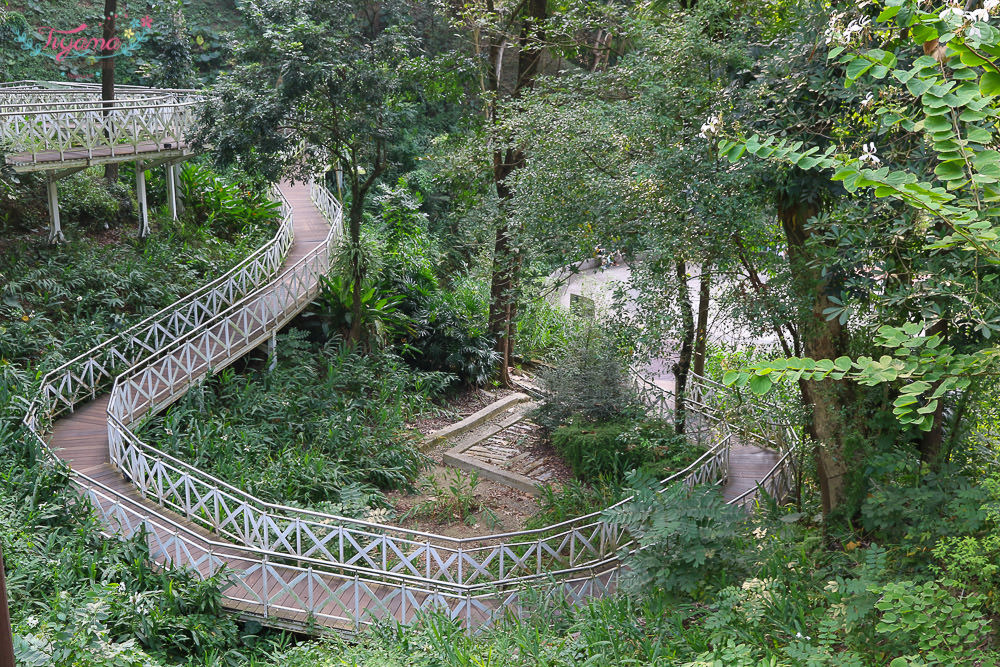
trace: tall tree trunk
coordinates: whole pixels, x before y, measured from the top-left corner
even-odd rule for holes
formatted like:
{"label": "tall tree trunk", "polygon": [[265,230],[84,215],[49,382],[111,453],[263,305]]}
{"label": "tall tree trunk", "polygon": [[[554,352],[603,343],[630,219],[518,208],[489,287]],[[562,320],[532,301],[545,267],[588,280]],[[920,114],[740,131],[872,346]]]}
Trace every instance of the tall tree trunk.
{"label": "tall tree trunk", "polygon": [[[105,0],[103,29],[104,49],[101,54],[105,57],[101,60],[101,82],[102,102],[105,109],[104,114],[106,118],[109,114],[115,97],[115,65],[114,50],[109,47],[111,40],[115,37],[116,31],[117,7],[117,0]],[[119,172],[117,163],[110,163],[105,166],[105,178],[109,184],[117,181]]]}
{"label": "tall tree trunk", "polygon": [[[509,370],[514,324],[515,301],[517,294],[520,259],[513,250],[513,230],[506,220],[502,220],[496,232],[492,272],[489,329],[495,340],[499,357],[498,380],[505,386],[511,386]],[[543,23],[547,17],[547,0],[526,0],[522,6],[521,27],[519,44],[517,77],[511,97],[518,98],[523,90],[531,88],[538,73],[545,36]],[[512,172],[524,164],[524,153],[518,149],[497,147],[493,152],[493,178],[497,193],[501,216],[507,216],[507,206],[512,194],[507,179]],[[496,35],[489,47],[490,70],[488,74],[489,88],[494,100],[489,107],[489,115],[492,122],[497,124],[497,100],[500,96],[503,73],[503,56],[507,39],[506,35]]]}
{"label": "tall tree trunk", "polygon": [[364,197],[359,193],[357,188],[353,188],[354,191],[349,212],[349,230],[351,259],[350,260],[351,269],[352,319],[348,337],[348,344],[357,344],[361,342],[363,337],[362,318],[362,304],[364,273],[360,255],[360,238],[363,215]]}
{"label": "tall tree trunk", "polygon": [[704,376],[704,371],[707,343],[707,330],[710,302],[711,281],[712,277],[710,264],[706,262],[701,266],[699,285],[699,295],[693,364],[693,373],[698,376]]}
{"label": "tall tree trunk", "polygon": [[[812,408],[811,422],[808,429],[815,442],[814,453],[824,515],[839,507],[845,499],[846,477],[855,464],[846,448],[844,414],[849,387],[845,381],[828,379],[820,381],[802,381],[803,402]],[[778,213],[788,244],[791,270],[797,283],[810,286],[813,296],[811,313],[808,322],[804,322],[799,331],[802,342],[803,356],[815,359],[834,359],[842,355],[845,349],[845,334],[838,318],[828,320],[822,311],[835,305],[828,298],[829,285],[817,269],[808,265],[809,255],[806,245],[809,234],[805,227],[806,221],[818,212],[816,206],[794,202],[779,202]]]}
{"label": "tall tree trunk", "polygon": [[678,362],[674,364],[673,370],[675,378],[675,404],[674,417],[676,433],[681,434],[685,433],[686,419],[686,386],[692,358],[692,351],[695,335],[695,327],[693,310],[691,305],[687,271],[685,262],[681,260],[675,264],[675,273],[678,283],[678,300],[681,313],[682,327],[682,336]]}
{"label": "tall tree trunk", "polygon": [[[509,370],[512,343],[511,339],[512,315],[513,304],[516,297],[514,293],[515,269],[511,248],[510,230],[507,225],[501,224],[497,231],[495,240],[489,318],[489,328],[495,340],[495,349],[499,356],[498,381],[507,388],[512,385]],[[499,183],[498,188],[503,186]]]}

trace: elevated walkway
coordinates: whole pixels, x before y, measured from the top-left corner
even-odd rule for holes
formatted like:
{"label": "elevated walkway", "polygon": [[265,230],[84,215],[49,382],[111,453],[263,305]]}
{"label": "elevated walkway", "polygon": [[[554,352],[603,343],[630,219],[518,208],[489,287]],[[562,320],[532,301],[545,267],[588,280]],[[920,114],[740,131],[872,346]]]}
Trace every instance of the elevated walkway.
{"label": "elevated walkway", "polygon": [[166,168],[167,198],[172,217],[176,220],[178,208],[177,192],[179,179],[176,165],[195,154],[190,142],[198,110],[205,100],[194,91],[152,89],[127,86],[117,87],[115,101],[102,101],[100,86],[90,84],[63,84],[56,82],[18,82],[0,88],[0,144],[6,154],[5,162],[17,173],[45,172],[50,220],[49,242],[57,243],[65,240],[61,225],[58,197],[58,180],[89,167],[127,162],[136,162],[136,189],[139,208],[140,236],[149,234],[145,171],[162,166]]}

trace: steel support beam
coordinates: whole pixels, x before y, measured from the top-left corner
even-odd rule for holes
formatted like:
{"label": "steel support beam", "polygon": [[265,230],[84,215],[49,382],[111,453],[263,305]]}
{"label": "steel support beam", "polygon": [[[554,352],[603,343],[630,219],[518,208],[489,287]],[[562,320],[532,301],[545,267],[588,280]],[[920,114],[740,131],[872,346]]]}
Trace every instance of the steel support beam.
{"label": "steel support beam", "polygon": [[48,241],[53,244],[65,243],[66,240],[61,228],[58,195],[58,186],[56,177],[52,172],[48,172],[46,176],[47,199],[48,203],[50,218],[50,228],[48,237]]}
{"label": "steel support beam", "polygon": [[277,367],[276,331],[273,331],[268,341],[268,351],[269,363],[268,368],[272,373]]}
{"label": "steel support beam", "polygon": [[185,209],[183,201],[179,194],[181,190],[181,162],[175,162],[171,167],[173,182],[174,180],[174,190],[177,195],[176,206],[179,215],[183,214]]}
{"label": "steel support beam", "polygon": [[178,217],[176,187],[176,183],[174,179],[174,165],[170,164],[165,166],[166,193],[168,209],[172,220],[176,221]]}

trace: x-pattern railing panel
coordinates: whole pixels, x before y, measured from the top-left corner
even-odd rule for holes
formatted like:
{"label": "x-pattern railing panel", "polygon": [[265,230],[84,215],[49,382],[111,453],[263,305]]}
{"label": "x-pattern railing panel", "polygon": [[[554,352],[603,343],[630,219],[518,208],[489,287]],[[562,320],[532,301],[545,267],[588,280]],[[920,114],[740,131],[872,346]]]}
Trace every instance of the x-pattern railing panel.
{"label": "x-pattern railing panel", "polygon": [[102,102],[99,93],[87,92],[73,93],[65,91],[44,94],[29,90],[22,94],[9,89],[0,93],[0,136],[9,154],[25,154],[35,163],[43,153],[57,153],[62,160],[66,153],[83,151],[91,158],[97,150],[106,149],[112,157],[127,147],[132,153],[139,147],[156,150],[176,149],[192,132],[203,98],[189,93],[168,93],[144,94],[129,92],[112,102]]}

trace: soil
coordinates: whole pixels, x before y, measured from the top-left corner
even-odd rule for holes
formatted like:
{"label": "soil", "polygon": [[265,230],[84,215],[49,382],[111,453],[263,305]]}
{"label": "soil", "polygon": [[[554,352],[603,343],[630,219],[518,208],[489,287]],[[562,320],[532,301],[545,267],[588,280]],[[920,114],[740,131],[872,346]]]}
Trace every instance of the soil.
{"label": "soil", "polygon": [[[428,501],[434,496],[422,491],[417,493],[391,492],[387,496],[397,515],[396,523],[410,529],[440,534],[458,538],[478,536],[522,530],[530,517],[537,513],[538,507],[535,497],[489,480],[481,478],[474,491],[477,501],[490,512],[480,511],[473,514],[467,523],[454,518],[427,516],[399,519],[415,506]],[[460,473],[464,479],[468,479],[470,474],[441,464],[443,453],[455,445],[446,439],[425,452],[434,462],[432,467],[422,475],[421,481],[432,475],[439,485],[447,493],[449,485],[454,483],[456,473]]]}
{"label": "soil", "polygon": [[[412,529],[460,538],[523,530],[528,519],[537,513],[538,506],[536,497],[481,477],[474,491],[475,498],[484,509],[474,513],[464,522],[457,517],[437,516],[432,515],[400,519],[411,509],[436,497],[423,488],[416,493],[394,492],[387,494],[397,516],[396,523]],[[470,388],[451,398],[441,406],[437,415],[416,421],[412,426],[425,435],[456,422],[513,393],[505,389],[485,390]],[[443,454],[457,444],[452,440],[442,440],[423,451],[433,461],[431,466],[422,476],[418,485],[433,477],[440,488],[447,494],[449,486],[455,483],[457,473],[466,481],[470,474],[442,464]],[[559,458],[546,441],[532,443],[533,455]],[[486,423],[499,422],[511,416],[505,413]],[[556,481],[557,485],[564,481],[568,475],[559,474]]]}
{"label": "soil", "polygon": [[473,414],[479,410],[515,392],[502,388],[487,390],[474,387],[464,387],[461,392],[446,399],[438,406],[436,414],[418,419],[410,425],[422,434],[426,435],[457,422]]}

